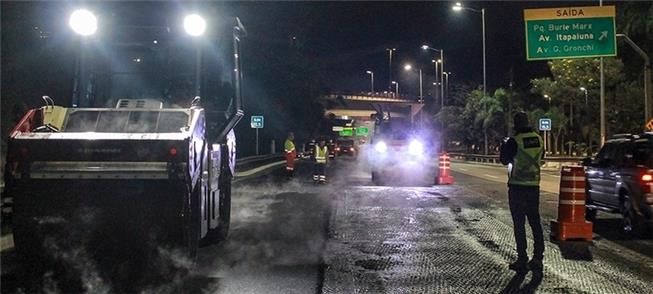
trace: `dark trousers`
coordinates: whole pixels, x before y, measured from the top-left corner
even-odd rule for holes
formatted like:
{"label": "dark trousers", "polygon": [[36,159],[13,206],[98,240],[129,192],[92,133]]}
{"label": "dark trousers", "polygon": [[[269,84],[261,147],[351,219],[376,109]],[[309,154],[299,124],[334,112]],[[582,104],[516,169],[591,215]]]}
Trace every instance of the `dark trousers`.
{"label": "dark trousers", "polygon": [[519,260],[528,260],[527,249],[527,244],[525,228],[526,217],[532,230],[534,240],[533,259],[543,259],[544,245],[543,233],[539,211],[539,187],[533,186],[527,186],[509,185],[508,193],[509,195],[509,204],[514,227],[514,233],[517,251]]}
{"label": "dark trousers", "polygon": [[313,180],[318,181],[325,181],[326,179],[325,171],[326,169],[326,164],[322,163],[317,163],[316,162],[313,176]]}

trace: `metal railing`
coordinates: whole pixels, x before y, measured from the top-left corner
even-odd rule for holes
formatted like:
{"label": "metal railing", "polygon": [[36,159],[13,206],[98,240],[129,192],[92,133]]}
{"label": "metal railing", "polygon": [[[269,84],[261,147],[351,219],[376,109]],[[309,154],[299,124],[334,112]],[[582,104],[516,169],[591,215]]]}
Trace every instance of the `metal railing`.
{"label": "metal railing", "polygon": [[[500,164],[499,155],[484,155],[478,154],[456,153],[448,153],[453,158],[461,160],[468,161],[483,163]],[[560,167],[563,165],[580,165],[583,158],[581,157],[568,157],[550,156],[552,157],[545,156],[544,160],[545,162],[545,166],[552,167]]]}

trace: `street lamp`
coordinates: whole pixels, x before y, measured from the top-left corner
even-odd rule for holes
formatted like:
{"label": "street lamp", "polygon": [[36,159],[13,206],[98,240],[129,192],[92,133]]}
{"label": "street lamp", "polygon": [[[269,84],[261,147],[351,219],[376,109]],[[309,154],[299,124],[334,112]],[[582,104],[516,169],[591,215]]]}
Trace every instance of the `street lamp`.
{"label": "street lamp", "polygon": [[587,107],[588,101],[588,91],[585,87],[581,87],[579,88],[581,92],[582,91],[583,91],[585,96],[585,104]]}
{"label": "street lamp", "polygon": [[[190,14],[185,17],[183,23],[184,29],[189,36],[195,37],[199,37],[203,35],[206,29],[207,24],[203,17],[197,14]],[[196,47],[195,85],[195,96],[200,96],[201,84],[201,79],[200,75],[201,71],[201,66],[202,52],[201,47],[198,40]]]}
{"label": "street lamp", "polygon": [[392,60],[393,54],[396,50],[396,48],[386,48],[389,54],[389,64],[388,68],[389,70],[388,72],[390,84],[389,86],[391,89],[392,79]]}
{"label": "street lamp", "polygon": [[[423,85],[422,80],[423,82],[422,75],[422,68],[418,69],[419,75],[419,103],[423,103]],[[404,67],[405,71],[409,71],[413,70],[413,69],[412,65],[408,64],[407,63]]]}
{"label": "street lamp", "polygon": [[84,9],[78,9],[73,12],[70,16],[69,21],[69,25],[74,32],[82,36],[89,36],[94,34],[97,30],[97,19],[95,15],[91,11]]}
{"label": "street lamp", "polygon": [[481,13],[482,19],[482,24],[483,46],[483,96],[485,96],[487,87],[486,86],[486,49],[485,26],[485,10],[484,8],[480,9],[476,9],[464,6],[459,2],[457,2],[452,8],[454,11],[459,12],[463,10],[467,10],[478,13]]}
{"label": "street lamp", "polygon": [[395,93],[397,97],[399,96],[399,92],[398,91],[399,87],[399,83],[395,81],[393,81],[390,83],[395,85]]}
{"label": "street lamp", "polygon": [[207,24],[203,17],[197,14],[190,14],[185,17],[183,25],[184,25],[185,32],[194,37],[197,37],[203,35],[206,29]]}
{"label": "street lamp", "polygon": [[374,91],[374,73],[372,71],[368,70],[365,72],[371,76],[371,92],[373,95]]}
{"label": "street lamp", "polygon": [[551,105],[551,96],[547,95],[549,94],[544,94],[543,97],[548,100],[549,106]]}
{"label": "street lamp", "polygon": [[96,33],[97,29],[97,18],[91,11],[84,9],[79,9],[72,12],[69,18],[69,25],[72,30],[81,37],[79,44],[78,53],[75,60],[75,68],[73,85],[72,106],[77,107],[82,102],[86,107],[86,103],[90,97],[85,100],[80,102],[80,93],[82,93],[82,85],[87,84],[82,79],[81,74],[82,75],[84,64],[84,45],[86,37],[88,37]]}
{"label": "street lamp", "polygon": [[440,84],[441,82],[440,93],[441,107],[445,106],[444,105],[444,83],[443,85],[444,77],[444,66],[443,49],[435,49],[425,44],[421,46],[421,47],[424,51],[429,50],[441,53],[440,54],[440,59],[439,59],[433,63],[435,63],[436,76],[436,80],[437,80],[438,72],[438,63],[442,64],[441,65],[440,72]]}

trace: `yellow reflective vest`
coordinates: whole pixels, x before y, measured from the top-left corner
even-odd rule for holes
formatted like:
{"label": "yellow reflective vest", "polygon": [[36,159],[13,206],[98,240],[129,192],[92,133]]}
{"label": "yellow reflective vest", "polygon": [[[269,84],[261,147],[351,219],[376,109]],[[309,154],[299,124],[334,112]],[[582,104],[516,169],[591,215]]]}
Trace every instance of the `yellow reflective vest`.
{"label": "yellow reflective vest", "polygon": [[295,151],[295,146],[293,142],[291,140],[287,139],[285,142],[284,147],[286,153],[291,153],[289,152]]}
{"label": "yellow reflective vest", "polygon": [[513,137],[517,144],[517,152],[514,158],[510,171],[508,184],[512,185],[527,186],[539,186],[540,180],[540,175],[541,159],[544,151],[542,138],[536,132],[528,132],[526,133],[520,133]]}
{"label": "yellow reflective vest", "polygon": [[326,163],[328,154],[328,150],[327,146],[321,147],[318,145],[316,145],[315,148],[315,153],[314,151],[315,158],[317,163]]}

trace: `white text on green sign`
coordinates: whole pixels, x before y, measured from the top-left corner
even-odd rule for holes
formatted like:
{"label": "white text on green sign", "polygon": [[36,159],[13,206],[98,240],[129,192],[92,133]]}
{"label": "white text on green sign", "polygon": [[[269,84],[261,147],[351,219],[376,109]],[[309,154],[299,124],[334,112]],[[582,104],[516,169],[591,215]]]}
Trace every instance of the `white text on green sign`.
{"label": "white text on green sign", "polygon": [[264,126],[264,117],[262,116],[251,116],[251,124],[250,122],[251,128],[263,128]]}
{"label": "white text on green sign", "polygon": [[614,6],[604,6],[602,7],[583,7],[540,9],[532,9],[524,10],[527,58],[529,60],[535,60],[565,58],[577,58],[603,56],[616,56],[616,41],[614,11]]}

